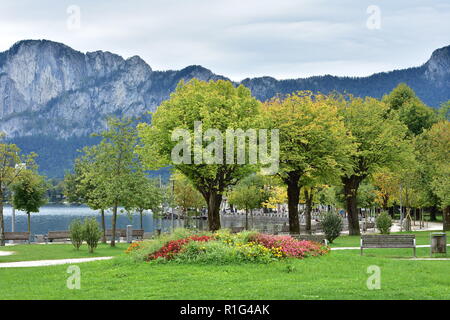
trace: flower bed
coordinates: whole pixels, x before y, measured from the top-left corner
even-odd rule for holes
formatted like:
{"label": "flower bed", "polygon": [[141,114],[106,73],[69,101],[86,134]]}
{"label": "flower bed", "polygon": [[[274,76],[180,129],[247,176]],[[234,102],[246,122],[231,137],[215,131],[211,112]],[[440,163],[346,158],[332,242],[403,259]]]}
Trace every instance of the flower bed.
{"label": "flower bed", "polygon": [[309,241],[300,241],[288,236],[277,236],[262,234],[254,232],[243,232],[236,234],[232,234],[226,230],[221,230],[215,233],[199,234],[188,233],[185,231],[179,231],[173,234],[158,239],[134,243],[130,245],[126,252],[134,256],[137,260],[152,261],[160,262],[173,260],[184,263],[188,262],[199,263],[223,263],[250,262],[266,263],[273,261],[289,258],[293,258],[302,259],[311,256],[319,256],[329,253],[329,248],[317,243]]}
{"label": "flower bed", "polygon": [[189,237],[181,239],[175,240],[170,241],[163,246],[162,248],[155,252],[148,255],[147,261],[162,258],[169,260],[173,259],[175,255],[181,251],[184,245],[191,241],[205,242],[214,238],[207,236],[198,236],[194,235]]}
{"label": "flower bed", "polygon": [[251,237],[250,241],[260,244],[269,249],[273,250],[275,254],[281,257],[302,258],[310,256],[317,256],[325,254],[329,252],[329,248],[318,243],[311,241],[300,241],[295,239],[290,236],[278,236],[263,234],[256,234]]}

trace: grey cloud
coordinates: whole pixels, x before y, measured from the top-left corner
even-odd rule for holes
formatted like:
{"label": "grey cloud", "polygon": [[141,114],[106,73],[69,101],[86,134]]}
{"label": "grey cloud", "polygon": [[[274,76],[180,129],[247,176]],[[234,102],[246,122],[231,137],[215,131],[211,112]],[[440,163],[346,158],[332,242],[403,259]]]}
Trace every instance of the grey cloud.
{"label": "grey cloud", "polygon": [[[213,1],[201,0],[183,1],[169,0],[149,1],[137,0],[132,2],[75,0],[71,1],[41,1],[21,0],[0,3],[0,50],[6,50],[16,41],[23,39],[48,39],[61,42],[81,51],[107,50],[125,56],[139,55],[156,70],[179,69],[191,64],[200,64],[215,72],[237,80],[254,76],[269,75],[278,78],[292,78],[323,74],[348,75],[363,75],[421,64],[426,61],[434,49],[450,44],[448,33],[450,29],[450,4],[445,0],[361,0],[328,1],[322,0],[309,1],[287,0],[276,1],[262,0],[245,0]],[[73,4],[81,8],[82,28],[77,31],[70,31],[66,29],[67,7]],[[368,5],[378,5],[381,9],[381,30],[370,30],[366,28],[367,10]]]}

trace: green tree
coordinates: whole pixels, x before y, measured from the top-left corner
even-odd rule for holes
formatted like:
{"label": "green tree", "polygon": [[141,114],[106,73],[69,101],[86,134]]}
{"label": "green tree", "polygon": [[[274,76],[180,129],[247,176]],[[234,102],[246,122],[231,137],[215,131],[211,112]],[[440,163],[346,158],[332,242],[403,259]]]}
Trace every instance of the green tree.
{"label": "green tree", "polygon": [[47,198],[46,196],[48,185],[43,177],[32,171],[26,169],[20,177],[17,182],[13,184],[12,188],[13,194],[12,202],[14,207],[18,210],[24,211],[27,215],[28,231],[31,234],[31,213],[39,212],[40,207],[47,203]]}
{"label": "green tree", "polygon": [[131,186],[133,190],[132,194],[125,205],[125,209],[129,212],[138,212],[140,219],[140,228],[143,229],[143,216],[145,210],[150,210],[154,213],[159,211],[163,201],[163,197],[161,189],[160,189],[157,181],[148,177],[141,171],[136,171],[132,176],[133,182],[132,180]]}
{"label": "green tree", "polygon": [[5,232],[3,212],[3,204],[7,192],[14,183],[18,181],[26,170],[26,169],[31,170],[36,168],[34,159],[37,155],[33,153],[29,155],[21,155],[20,150],[15,144],[3,143],[4,135],[0,135],[0,246],[5,246],[5,241],[4,232]]}
{"label": "green tree", "polygon": [[[231,82],[222,80],[206,82],[194,79],[185,84],[181,82],[169,100],[164,101],[153,115],[151,124],[140,123],[138,129],[143,145],[137,149],[149,168],[170,166],[179,171],[188,178],[205,199],[208,209],[208,222],[210,231],[220,229],[220,218],[219,211],[223,196],[228,187],[235,184],[254,170],[254,165],[247,162],[243,164],[237,163],[237,149],[224,150],[223,146],[227,141],[227,137],[223,134],[228,129],[257,129],[256,118],[258,114],[259,103],[251,94],[250,90],[242,86],[234,87]],[[183,142],[176,141],[179,136],[173,140],[172,136],[176,129],[185,129],[189,134]],[[172,154],[181,143],[183,147],[183,158],[187,161],[173,161]],[[203,138],[198,139],[200,131],[204,132]],[[236,136],[229,137],[235,142]],[[224,161],[229,158],[233,161]]]}
{"label": "green tree", "polygon": [[192,208],[199,209],[205,206],[205,201],[200,193],[185,176],[178,172],[175,172],[172,177],[175,181],[174,182],[174,198],[175,204],[179,206],[182,210],[183,214],[186,215],[189,209]]}
{"label": "green tree", "polygon": [[416,143],[416,151],[418,154],[419,160],[422,164],[425,163],[425,169],[430,180],[431,189],[439,200],[440,207],[443,209],[443,219],[444,223],[443,228],[446,231],[450,230],[450,151],[450,122],[446,121],[442,121],[437,123],[431,128],[423,133],[418,139]]}
{"label": "green tree", "polygon": [[102,187],[101,183],[97,182],[98,178],[95,157],[95,152],[91,152],[95,147],[84,149],[85,154],[75,160],[74,171],[73,173],[66,173],[63,184],[65,198],[71,203],[83,203],[93,210],[99,210],[101,215],[102,237],[102,243],[106,243],[106,233],[105,212],[110,206],[109,200],[104,189]]}
{"label": "green tree", "polygon": [[338,115],[337,102],[333,96],[313,95],[309,92],[301,92],[288,96],[284,99],[276,98],[262,106],[264,126],[273,129],[279,129],[280,151],[280,169],[278,174],[287,186],[289,219],[289,228],[291,233],[300,233],[298,214],[298,208],[301,185],[301,181],[307,177],[314,178],[322,177],[326,180],[340,175],[340,170],[350,165],[349,158],[354,149],[351,136],[347,132],[341,117]]}
{"label": "green tree", "polygon": [[260,176],[256,175],[252,175],[241,180],[232,190],[229,194],[228,199],[229,203],[239,209],[245,210],[246,217],[245,218],[245,229],[248,230],[249,229],[248,222],[248,213],[254,209],[261,208],[265,202],[269,200],[270,196],[270,193],[264,182],[264,178]]}
{"label": "green tree", "polygon": [[373,98],[354,98],[350,97],[342,102],[339,111],[340,115],[344,118],[345,125],[355,140],[357,148],[356,152],[352,155],[352,169],[343,172],[344,174],[341,180],[344,188],[345,201],[348,217],[349,231],[350,235],[360,235],[357,205],[357,200],[358,190],[362,182],[373,173],[384,167],[389,168],[395,168],[395,166],[399,166],[409,152],[408,145],[404,140],[408,129],[397,118],[395,112],[387,116],[388,108],[385,104],[378,100]]}
{"label": "green tree", "polygon": [[[84,185],[88,187],[86,194],[89,194],[89,199],[99,200],[98,205],[102,208],[106,206],[112,209],[112,234],[115,235],[118,210],[118,206],[126,206],[129,199],[133,197],[134,188],[136,179],[136,172],[141,170],[139,159],[134,152],[137,145],[137,135],[131,119],[118,119],[110,118],[108,121],[108,129],[101,133],[102,141],[96,146],[85,148],[82,163],[82,180]],[[111,246],[115,247],[115,236],[111,237]],[[95,187],[90,189],[90,183]]]}
{"label": "green tree", "polygon": [[437,121],[437,117],[433,109],[427,106],[418,98],[413,90],[405,84],[402,83],[395,87],[389,95],[383,97],[383,101],[389,106],[390,110],[394,110],[399,113],[399,118],[408,128],[412,135],[418,135],[425,129],[429,128]]}

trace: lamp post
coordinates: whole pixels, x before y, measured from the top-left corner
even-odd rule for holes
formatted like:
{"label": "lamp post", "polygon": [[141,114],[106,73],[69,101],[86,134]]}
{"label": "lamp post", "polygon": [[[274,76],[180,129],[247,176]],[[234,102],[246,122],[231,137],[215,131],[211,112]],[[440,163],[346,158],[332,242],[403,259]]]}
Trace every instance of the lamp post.
{"label": "lamp post", "polygon": [[171,200],[171,217],[172,233],[174,230],[174,186],[175,180],[172,175],[169,181],[172,185]]}

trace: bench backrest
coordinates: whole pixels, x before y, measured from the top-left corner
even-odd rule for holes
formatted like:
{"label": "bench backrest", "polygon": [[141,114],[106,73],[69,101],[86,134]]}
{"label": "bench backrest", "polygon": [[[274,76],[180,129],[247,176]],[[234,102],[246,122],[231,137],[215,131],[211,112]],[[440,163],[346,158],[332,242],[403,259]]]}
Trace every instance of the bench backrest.
{"label": "bench backrest", "polygon": [[415,235],[407,234],[403,235],[361,235],[361,247],[368,248],[408,248],[415,247]]}
{"label": "bench backrest", "polygon": [[242,227],[231,227],[231,233],[238,233],[244,230],[246,228]]}
{"label": "bench backrest", "polygon": [[49,231],[47,237],[47,238],[51,240],[52,239],[66,239],[70,238],[70,231]]}
{"label": "bench backrest", "polygon": [[5,240],[29,240],[30,234],[29,232],[6,232],[4,233],[5,237]]}
{"label": "bench backrest", "polygon": [[[116,236],[119,237],[126,237],[126,229],[116,229]],[[106,236],[112,236],[112,229],[107,229],[106,232]]]}
{"label": "bench backrest", "polygon": [[144,234],[144,230],[142,229],[135,229],[133,230],[132,231],[132,236],[134,237],[138,237],[143,238]]}

